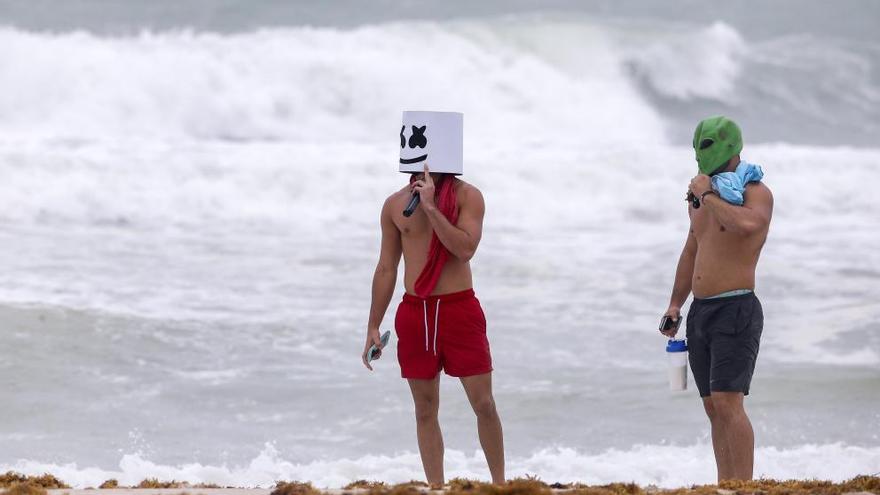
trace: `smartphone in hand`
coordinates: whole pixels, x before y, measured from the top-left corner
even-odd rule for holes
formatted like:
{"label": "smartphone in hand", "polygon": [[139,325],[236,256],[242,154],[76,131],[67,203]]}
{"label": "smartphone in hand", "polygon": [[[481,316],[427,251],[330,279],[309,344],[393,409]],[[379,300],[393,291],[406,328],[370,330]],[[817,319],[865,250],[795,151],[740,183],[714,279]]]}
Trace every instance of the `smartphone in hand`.
{"label": "smartphone in hand", "polygon": [[677,319],[673,319],[670,315],[665,315],[662,319],[658,330],[662,333],[673,329],[678,330],[681,320],[680,314]]}
{"label": "smartphone in hand", "polygon": [[375,344],[370,347],[367,353],[367,363],[377,358],[377,354],[379,354],[379,351],[385,347],[388,343],[390,338],[390,331],[386,331],[386,332],[380,336],[381,347],[377,348]]}

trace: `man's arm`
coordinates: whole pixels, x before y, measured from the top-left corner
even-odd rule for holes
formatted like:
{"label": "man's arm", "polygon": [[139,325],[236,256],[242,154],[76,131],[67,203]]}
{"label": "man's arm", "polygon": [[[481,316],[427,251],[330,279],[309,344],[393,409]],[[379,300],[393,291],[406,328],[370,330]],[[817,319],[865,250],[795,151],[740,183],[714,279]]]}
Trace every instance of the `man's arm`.
{"label": "man's arm", "polygon": [[692,230],[690,230],[678,262],[673,289],[670,300],[670,307],[681,308],[691,293],[695,259],[697,250],[697,242]]}
{"label": "man's arm", "polygon": [[725,201],[716,194],[708,194],[704,196],[703,203],[719,222],[728,229],[738,234],[747,235],[762,231],[768,227],[772,215],[773,203],[772,193],[765,185],[758,183],[751,183],[746,186],[745,201],[742,206],[736,206]]}
{"label": "man's arm", "polygon": [[462,187],[460,191],[463,195],[457,225],[452,225],[439,210],[434,202],[435,186],[426,163],[424,170],[424,177],[414,182],[411,187],[413,191],[417,191],[420,195],[420,201],[432,227],[439,239],[452,255],[463,261],[468,261],[473,257],[480,241],[482,232],[482,224],[485,211],[485,205],[482,195],[479,190],[471,186]]}
{"label": "man's arm", "polygon": [[372,344],[381,347],[379,329],[383,318],[392,298],[397,276],[398,267],[402,252],[400,233],[391,217],[392,200],[388,198],[383,206],[381,214],[381,246],[380,255],[373,278],[371,304],[367,329],[367,337],[362,358],[365,366],[372,371],[372,368],[366,359],[366,354]]}
{"label": "man's arm", "polygon": [[[692,229],[690,229],[679,259],[676,271],[674,283],[669,305],[665,314],[676,320],[680,319],[680,309],[687,299],[691,292],[694,266],[697,249],[697,242]],[[671,329],[663,333],[669,337],[674,337],[676,333],[677,329]]]}
{"label": "man's arm", "polygon": [[425,210],[426,214],[433,229],[442,243],[454,256],[462,261],[468,261],[473,257],[481,239],[483,217],[485,212],[485,206],[483,198],[479,190],[473,187],[462,187],[464,194],[458,218],[457,225],[452,225],[432,201]]}

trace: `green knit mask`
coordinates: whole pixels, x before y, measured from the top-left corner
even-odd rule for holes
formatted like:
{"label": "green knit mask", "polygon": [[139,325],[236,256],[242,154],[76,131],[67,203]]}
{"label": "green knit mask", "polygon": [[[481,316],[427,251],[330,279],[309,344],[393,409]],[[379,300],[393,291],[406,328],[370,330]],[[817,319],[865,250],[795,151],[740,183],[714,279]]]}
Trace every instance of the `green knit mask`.
{"label": "green knit mask", "polygon": [[693,144],[700,173],[711,175],[719,171],[734,156],[741,152],[743,145],[740,129],[735,122],[723,116],[717,116],[702,120],[696,127],[693,140]]}

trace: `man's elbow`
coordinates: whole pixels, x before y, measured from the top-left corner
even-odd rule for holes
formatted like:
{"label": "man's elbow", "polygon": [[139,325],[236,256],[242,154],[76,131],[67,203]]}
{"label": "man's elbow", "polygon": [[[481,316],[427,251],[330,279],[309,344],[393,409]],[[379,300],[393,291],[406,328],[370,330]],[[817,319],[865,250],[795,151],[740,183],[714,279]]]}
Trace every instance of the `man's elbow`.
{"label": "man's elbow", "polygon": [[375,274],[377,276],[396,276],[397,272],[397,267],[387,263],[379,262],[376,267]]}
{"label": "man's elbow", "polygon": [[744,235],[751,235],[756,234],[762,231],[766,227],[766,222],[758,219],[746,219],[740,222],[739,221],[738,230]]}
{"label": "man's elbow", "polygon": [[469,262],[475,254],[476,250],[476,246],[467,246],[460,249],[456,256],[460,260],[463,262]]}

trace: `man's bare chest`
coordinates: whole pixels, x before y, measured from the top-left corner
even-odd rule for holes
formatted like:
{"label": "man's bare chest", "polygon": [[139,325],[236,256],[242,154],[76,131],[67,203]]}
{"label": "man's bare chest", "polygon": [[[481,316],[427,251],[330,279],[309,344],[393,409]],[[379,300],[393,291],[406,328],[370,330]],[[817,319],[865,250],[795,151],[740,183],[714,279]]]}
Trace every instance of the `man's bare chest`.
{"label": "man's bare chest", "polygon": [[728,229],[715,218],[710,212],[701,209],[692,211],[691,224],[692,231],[698,242],[706,242],[729,240],[730,236]]}
{"label": "man's bare chest", "polygon": [[412,216],[408,217],[401,215],[395,217],[395,223],[400,233],[402,239],[415,241],[424,238],[429,238],[432,232],[429,222],[425,213],[417,210]]}

